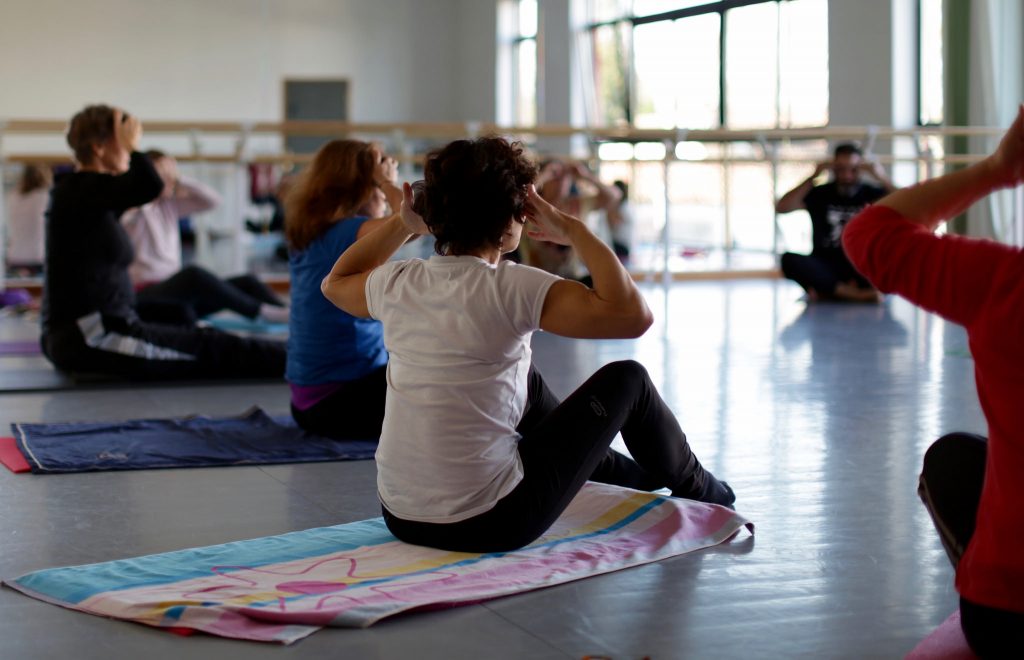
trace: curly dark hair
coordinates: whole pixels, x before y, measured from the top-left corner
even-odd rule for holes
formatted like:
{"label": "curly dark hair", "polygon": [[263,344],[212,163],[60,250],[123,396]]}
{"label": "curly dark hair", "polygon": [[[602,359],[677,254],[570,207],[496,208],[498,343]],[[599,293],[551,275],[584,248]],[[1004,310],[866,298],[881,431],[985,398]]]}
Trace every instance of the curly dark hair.
{"label": "curly dark hair", "polygon": [[435,250],[438,254],[459,255],[470,254],[480,249],[499,246],[510,221],[525,222],[526,189],[538,175],[536,165],[525,155],[521,143],[508,141],[501,137],[490,136],[471,140],[458,140],[428,154],[426,159],[422,201],[418,199],[416,206],[421,208],[424,221],[435,238]]}

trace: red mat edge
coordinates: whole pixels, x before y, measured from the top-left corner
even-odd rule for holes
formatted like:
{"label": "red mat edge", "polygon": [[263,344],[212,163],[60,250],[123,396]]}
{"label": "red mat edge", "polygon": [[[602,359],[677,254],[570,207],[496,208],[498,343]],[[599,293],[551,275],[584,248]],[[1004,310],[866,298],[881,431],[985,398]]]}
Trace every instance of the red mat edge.
{"label": "red mat edge", "polygon": [[977,658],[970,649],[960,628],[960,613],[958,609],[930,634],[917,645],[910,653],[905,656],[905,660],[971,660]]}
{"label": "red mat edge", "polygon": [[32,471],[30,465],[26,460],[17,445],[15,438],[11,437],[0,437],[0,462],[13,473],[23,473]]}

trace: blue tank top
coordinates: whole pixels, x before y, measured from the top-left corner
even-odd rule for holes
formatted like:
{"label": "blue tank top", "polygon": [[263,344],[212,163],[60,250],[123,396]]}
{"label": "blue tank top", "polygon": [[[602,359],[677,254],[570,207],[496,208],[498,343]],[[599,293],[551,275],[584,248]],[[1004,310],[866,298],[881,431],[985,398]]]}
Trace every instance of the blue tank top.
{"label": "blue tank top", "polygon": [[367,217],[353,217],[339,221],[301,252],[290,252],[289,259],[291,297],[286,379],[294,385],[307,386],[342,382],[357,379],[385,365],[388,357],[383,341],[383,330],[380,321],[356,318],[341,310],[323,296],[320,288],[322,280],[330,271],[338,257],[356,240],[357,232]]}

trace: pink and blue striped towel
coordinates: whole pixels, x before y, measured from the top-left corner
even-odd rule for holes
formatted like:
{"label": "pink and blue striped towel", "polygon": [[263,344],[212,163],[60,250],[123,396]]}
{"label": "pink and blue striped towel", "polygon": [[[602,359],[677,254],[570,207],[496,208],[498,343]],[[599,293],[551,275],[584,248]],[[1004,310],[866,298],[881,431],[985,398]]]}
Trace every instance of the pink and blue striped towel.
{"label": "pink and blue striped towel", "polygon": [[232,638],[285,643],[294,642],[325,626],[366,627],[386,617],[411,610],[463,604],[529,591],[676,556],[728,541],[745,526],[753,534],[753,524],[728,508],[589,482],[547,533],[531,545],[514,552],[481,554],[450,552],[401,543],[388,532],[382,518],[212,546],[88,565],[36,571],[4,583],[30,596],[79,611],[161,627],[192,629]]}

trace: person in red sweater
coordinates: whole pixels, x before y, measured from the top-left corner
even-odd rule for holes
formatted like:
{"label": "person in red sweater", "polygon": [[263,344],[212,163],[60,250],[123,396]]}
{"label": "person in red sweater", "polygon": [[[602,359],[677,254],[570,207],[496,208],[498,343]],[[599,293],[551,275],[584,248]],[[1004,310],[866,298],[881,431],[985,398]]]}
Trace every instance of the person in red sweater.
{"label": "person in red sweater", "polygon": [[842,243],[853,264],[881,291],[895,293],[966,328],[974,361],[978,394],[988,425],[988,438],[962,433],[946,435],[928,448],[918,489],[955,567],[963,632],[972,649],[983,657],[1021,652],[1024,642],[1024,388],[1024,250],[990,241],[933,233],[939,222],[957,215],[992,192],[1024,183],[1024,104],[994,153],[968,168],[890,194],[858,215],[845,229]]}

